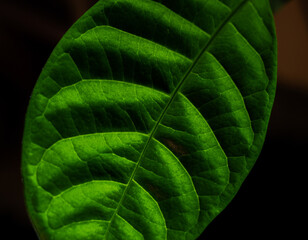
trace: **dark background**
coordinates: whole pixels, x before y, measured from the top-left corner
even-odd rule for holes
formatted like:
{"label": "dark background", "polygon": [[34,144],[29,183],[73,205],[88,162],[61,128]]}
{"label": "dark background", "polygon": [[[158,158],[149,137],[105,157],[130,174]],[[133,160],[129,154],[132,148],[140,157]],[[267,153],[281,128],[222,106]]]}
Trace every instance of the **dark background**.
{"label": "dark background", "polygon": [[[306,154],[308,146],[308,71],[308,13],[307,0],[294,0],[275,13],[279,48],[279,65],[277,94],[269,127],[267,138],[261,155],[252,171],[237,195],[229,206],[213,221],[200,238],[210,240],[230,237],[237,239],[273,238],[288,237],[292,239],[298,239],[306,234],[300,235],[305,220],[301,219],[307,201],[305,196],[307,171],[305,166],[308,159]],[[20,171],[21,157],[21,143],[25,114],[30,95],[41,70],[52,50],[64,33],[78,17],[97,1],[93,0],[0,0],[0,82],[0,148],[1,152],[0,175],[0,227],[2,236],[8,235],[7,239],[37,239],[26,212],[23,199],[23,189]]]}

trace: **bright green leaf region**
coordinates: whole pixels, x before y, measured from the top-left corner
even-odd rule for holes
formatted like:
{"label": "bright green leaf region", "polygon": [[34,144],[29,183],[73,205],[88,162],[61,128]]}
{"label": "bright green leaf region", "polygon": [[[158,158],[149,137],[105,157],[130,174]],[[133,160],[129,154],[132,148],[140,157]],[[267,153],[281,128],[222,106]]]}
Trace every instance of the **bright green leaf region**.
{"label": "bright green leaf region", "polygon": [[26,202],[31,219],[41,240],[186,240],[197,239],[207,226],[230,202],[254,164],[262,148],[275,93],[276,77],[276,39],[271,9],[268,0],[101,0],[74,24],[55,48],[41,74],[32,95],[26,119],[23,146],[23,172]]}

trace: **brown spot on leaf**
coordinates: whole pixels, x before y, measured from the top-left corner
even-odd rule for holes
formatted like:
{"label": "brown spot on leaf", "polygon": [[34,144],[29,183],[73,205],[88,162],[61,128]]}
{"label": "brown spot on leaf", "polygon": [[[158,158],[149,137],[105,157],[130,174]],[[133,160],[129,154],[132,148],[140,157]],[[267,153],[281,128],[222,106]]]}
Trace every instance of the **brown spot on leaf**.
{"label": "brown spot on leaf", "polygon": [[164,144],[174,153],[176,154],[174,155],[184,155],[188,154],[187,150],[181,145],[177,143],[173,140],[164,138],[163,141]]}
{"label": "brown spot on leaf", "polygon": [[150,184],[146,184],[147,188],[152,196],[157,200],[163,200],[167,198],[167,195],[166,197],[165,193],[162,192],[160,188],[154,185]]}

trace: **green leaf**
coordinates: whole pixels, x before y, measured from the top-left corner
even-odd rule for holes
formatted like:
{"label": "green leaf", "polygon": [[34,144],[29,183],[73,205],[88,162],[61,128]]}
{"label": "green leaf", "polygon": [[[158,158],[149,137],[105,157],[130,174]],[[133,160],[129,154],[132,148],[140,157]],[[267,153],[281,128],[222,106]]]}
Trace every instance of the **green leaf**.
{"label": "green leaf", "polygon": [[196,239],[206,227],[226,206],[234,196],[257,159],[262,147],[273,102],[276,82],[276,38],[270,6],[268,0],[156,0],[101,0],[75,23],[55,48],[41,74],[33,92],[27,114],[23,143],[23,174],[27,207],[33,223],[41,239],[56,240],[70,239],[83,240],[121,239],[126,240]]}

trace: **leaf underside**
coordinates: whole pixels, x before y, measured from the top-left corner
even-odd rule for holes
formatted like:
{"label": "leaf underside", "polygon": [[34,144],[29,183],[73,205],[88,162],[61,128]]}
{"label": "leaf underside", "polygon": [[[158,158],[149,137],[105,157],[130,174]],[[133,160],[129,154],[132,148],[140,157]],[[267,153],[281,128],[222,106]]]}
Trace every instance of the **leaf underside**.
{"label": "leaf underside", "polygon": [[224,209],[234,196],[258,157],[264,140],[275,91],[276,77],[276,38],[270,6],[267,0],[101,0],[74,24],[55,48],[41,74],[33,92],[27,114],[23,144],[23,174],[27,207],[33,223],[41,239],[59,240],[68,239],[85,240],[119,239],[128,240],[196,239],[210,222]]}

